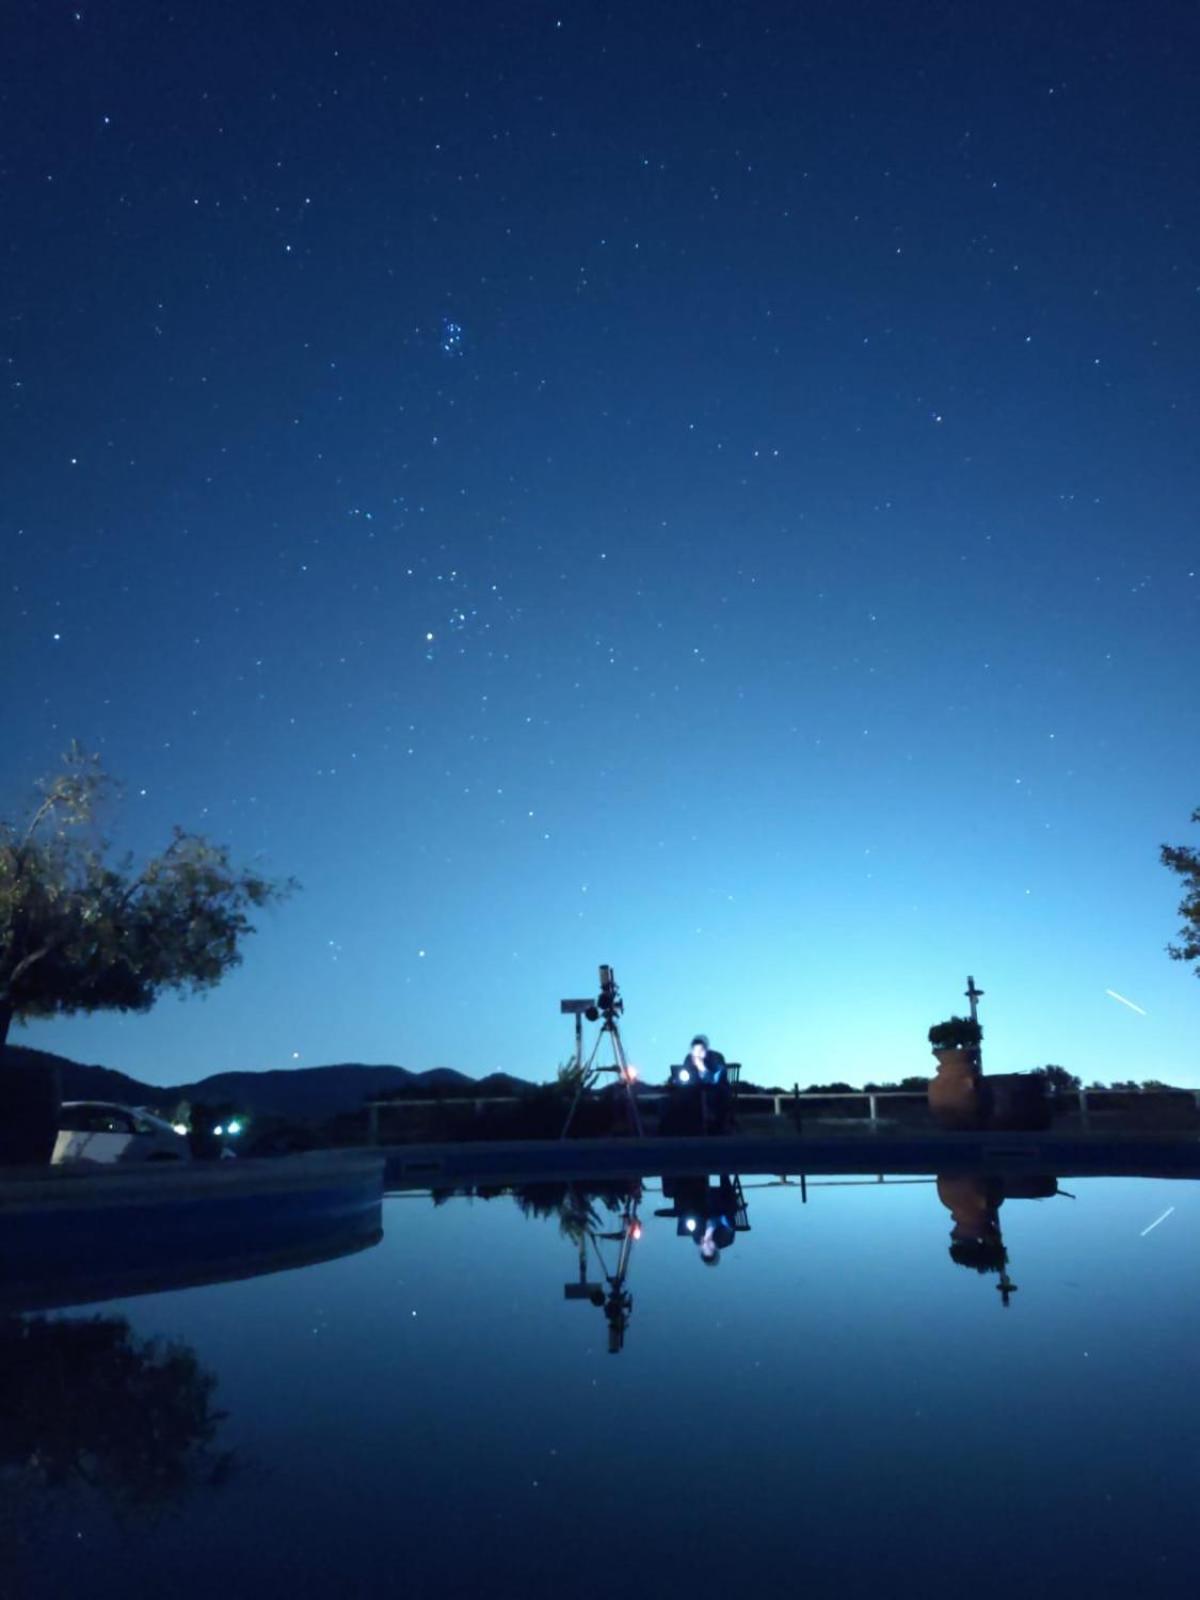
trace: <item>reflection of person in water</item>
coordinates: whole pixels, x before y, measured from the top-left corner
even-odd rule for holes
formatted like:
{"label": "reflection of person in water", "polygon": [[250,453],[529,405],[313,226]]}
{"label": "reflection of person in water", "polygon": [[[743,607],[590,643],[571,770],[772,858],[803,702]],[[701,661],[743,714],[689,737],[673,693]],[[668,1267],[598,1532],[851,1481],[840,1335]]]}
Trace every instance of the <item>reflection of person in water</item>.
{"label": "reflection of person in water", "polygon": [[712,1266],[719,1264],[722,1250],[732,1246],[736,1239],[736,1221],[738,1202],[736,1186],[730,1177],[722,1176],[716,1185],[710,1185],[706,1176],[677,1179],[674,1185],[674,1210],[679,1219],[678,1231],[691,1237],[698,1248],[700,1258],[705,1265]]}
{"label": "reflection of person in water", "polygon": [[732,1094],[726,1062],[722,1054],[712,1048],[706,1035],[699,1034],[694,1037],[682,1063],[672,1071],[671,1084],[673,1088],[685,1091],[688,1101],[696,1107],[692,1120],[698,1121],[701,1133],[709,1126],[716,1132],[724,1132],[729,1122]]}

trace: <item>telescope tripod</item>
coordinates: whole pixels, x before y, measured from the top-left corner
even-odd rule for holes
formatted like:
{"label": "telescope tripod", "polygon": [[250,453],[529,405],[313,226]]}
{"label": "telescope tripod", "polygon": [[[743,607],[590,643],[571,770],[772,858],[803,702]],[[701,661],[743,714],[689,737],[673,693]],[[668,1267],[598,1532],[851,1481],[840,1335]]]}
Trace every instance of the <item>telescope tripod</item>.
{"label": "telescope tripod", "polygon": [[[638,1137],[643,1137],[644,1131],[633,1088],[634,1079],[631,1073],[615,1015],[606,1014],[591,1054],[585,1063],[582,1058],[581,1024],[577,1021],[577,1064],[579,1079],[560,1137],[567,1138],[579,1105],[585,1092],[591,1090],[605,1073],[615,1074],[625,1090],[626,1105],[633,1130]],[[613,1060],[612,1064],[596,1065],[596,1056],[606,1035],[610,1036],[612,1042]]]}

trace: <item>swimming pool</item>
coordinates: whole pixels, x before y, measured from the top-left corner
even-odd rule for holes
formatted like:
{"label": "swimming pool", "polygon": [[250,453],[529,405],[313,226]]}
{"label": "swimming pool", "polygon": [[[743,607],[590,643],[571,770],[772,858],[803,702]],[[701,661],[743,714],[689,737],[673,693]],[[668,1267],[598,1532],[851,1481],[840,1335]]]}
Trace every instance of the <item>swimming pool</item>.
{"label": "swimming pool", "polygon": [[1054,1593],[1061,1596],[1194,1593],[1194,1498],[1200,1487],[1200,1425],[1195,1414],[1198,1184],[1170,1179],[1081,1179],[952,1177],[780,1179],[716,1173],[642,1184],[529,1184],[487,1195],[404,1193],[385,1198],[380,1242],[304,1268],[2,1322],[7,1378],[0,1381],[0,1582],[6,1595],[361,1595],[721,1595],[759,1585],[833,1595]]}

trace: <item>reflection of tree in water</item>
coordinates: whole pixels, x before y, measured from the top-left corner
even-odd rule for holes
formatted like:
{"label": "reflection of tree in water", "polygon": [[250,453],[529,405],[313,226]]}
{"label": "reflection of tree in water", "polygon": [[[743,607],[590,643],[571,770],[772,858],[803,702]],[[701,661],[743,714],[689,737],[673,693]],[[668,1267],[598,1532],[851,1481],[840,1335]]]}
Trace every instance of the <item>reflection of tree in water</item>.
{"label": "reflection of tree in water", "polygon": [[432,1188],[429,1194],[436,1208],[456,1198],[487,1201],[511,1196],[523,1216],[542,1219],[556,1218],[564,1236],[576,1243],[590,1230],[602,1225],[596,1206],[602,1206],[615,1217],[641,1194],[641,1184],[632,1180],[590,1180],[573,1182],[549,1180],[509,1184]]}
{"label": "reflection of tree in water", "polygon": [[585,1234],[601,1225],[596,1209],[599,1204],[615,1217],[642,1193],[640,1183],[614,1181],[604,1184],[593,1181],[587,1184],[546,1181],[515,1185],[509,1190],[519,1210],[527,1217],[557,1218],[562,1235],[577,1244]]}
{"label": "reflection of tree in water", "polygon": [[216,1378],[202,1369],[191,1349],[179,1343],[137,1339],[124,1319],[99,1316],[87,1319],[12,1318],[0,1319],[0,1484],[15,1497],[82,1486],[97,1492],[122,1516],[156,1517],[176,1508],[194,1486],[222,1484],[231,1470],[232,1454],[211,1448],[224,1414],[213,1407]]}

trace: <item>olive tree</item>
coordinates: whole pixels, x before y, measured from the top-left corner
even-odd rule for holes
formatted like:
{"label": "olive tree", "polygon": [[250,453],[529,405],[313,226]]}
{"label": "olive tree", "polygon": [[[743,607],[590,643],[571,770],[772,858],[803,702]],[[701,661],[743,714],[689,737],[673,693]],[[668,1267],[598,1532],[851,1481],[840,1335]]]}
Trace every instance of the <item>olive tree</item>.
{"label": "olive tree", "polygon": [[212,988],[241,959],[244,940],[253,931],[251,915],[294,888],[232,864],[227,848],[177,827],[164,850],[138,866],[131,855],[116,857],[99,827],[101,806],[115,786],[95,759],[72,747],[57,774],[40,784],[23,817],[14,822],[0,821],[0,1048],[13,1021],[100,1010],[146,1011],[164,991],[198,992]]}
{"label": "olive tree", "polygon": [[[1181,944],[1168,944],[1168,952],[1173,959],[1197,963],[1196,974],[1200,978],[1200,850],[1183,846],[1163,845],[1159,856],[1163,865],[1179,875],[1183,882],[1185,892],[1178,908],[1183,921],[1180,933]],[[1200,807],[1192,813],[1191,821],[1200,823]]]}
{"label": "olive tree", "polygon": [[215,1407],[216,1378],[202,1369],[192,1349],[179,1343],[137,1338],[125,1319],[99,1315],[88,1319],[9,1316],[0,1318],[0,1469],[7,1497],[25,1490],[27,1500],[82,1485],[104,1499],[120,1517],[155,1519],[178,1509],[192,1489],[226,1483],[233,1470],[233,1452],[217,1450],[215,1441],[225,1414]]}

